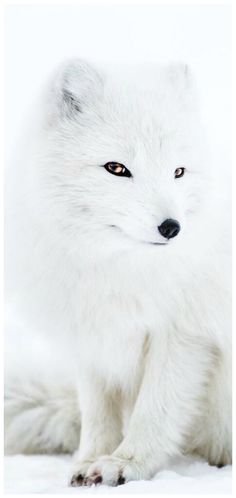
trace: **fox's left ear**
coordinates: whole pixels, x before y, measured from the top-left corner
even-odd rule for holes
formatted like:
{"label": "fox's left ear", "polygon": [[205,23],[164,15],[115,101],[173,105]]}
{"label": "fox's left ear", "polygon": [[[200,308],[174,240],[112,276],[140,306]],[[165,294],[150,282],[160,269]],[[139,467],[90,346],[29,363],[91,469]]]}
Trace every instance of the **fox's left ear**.
{"label": "fox's left ear", "polygon": [[66,62],[61,66],[52,79],[47,96],[49,116],[50,121],[54,118],[72,118],[81,113],[85,112],[87,108],[92,106],[102,93],[103,83],[102,78],[95,69],[88,63],[79,59],[75,59]]}
{"label": "fox's left ear", "polygon": [[190,68],[187,64],[183,63],[173,63],[168,66],[168,75],[170,83],[175,92],[183,95],[191,93],[195,93],[196,86],[192,72]]}

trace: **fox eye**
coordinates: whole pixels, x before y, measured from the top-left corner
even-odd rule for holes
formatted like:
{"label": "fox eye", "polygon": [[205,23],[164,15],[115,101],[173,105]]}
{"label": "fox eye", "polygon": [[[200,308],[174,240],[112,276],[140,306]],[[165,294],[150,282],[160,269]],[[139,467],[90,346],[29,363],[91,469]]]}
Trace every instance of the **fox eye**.
{"label": "fox eye", "polygon": [[179,178],[183,176],[185,172],[185,168],[184,167],[180,167],[176,169],[175,172],[175,178]]}
{"label": "fox eye", "polygon": [[123,165],[119,163],[115,162],[109,162],[105,164],[104,167],[108,172],[117,176],[130,177],[132,176],[131,172]]}

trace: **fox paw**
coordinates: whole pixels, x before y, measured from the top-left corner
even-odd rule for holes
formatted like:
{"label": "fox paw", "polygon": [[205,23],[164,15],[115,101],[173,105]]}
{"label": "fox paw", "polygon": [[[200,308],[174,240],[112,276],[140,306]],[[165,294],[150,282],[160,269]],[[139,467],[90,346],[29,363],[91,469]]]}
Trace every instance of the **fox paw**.
{"label": "fox paw", "polygon": [[118,486],[123,484],[128,481],[141,479],[143,477],[140,471],[139,465],[135,464],[132,460],[124,459],[113,456],[104,456],[99,458],[86,469],[81,466],[73,476],[71,482],[71,486],[89,486],[102,484],[112,486]]}
{"label": "fox paw", "polygon": [[76,487],[85,485],[85,478],[88,470],[92,463],[92,461],[90,460],[86,460],[84,461],[80,461],[76,463],[74,467],[74,471],[71,479],[70,480],[70,486]]}

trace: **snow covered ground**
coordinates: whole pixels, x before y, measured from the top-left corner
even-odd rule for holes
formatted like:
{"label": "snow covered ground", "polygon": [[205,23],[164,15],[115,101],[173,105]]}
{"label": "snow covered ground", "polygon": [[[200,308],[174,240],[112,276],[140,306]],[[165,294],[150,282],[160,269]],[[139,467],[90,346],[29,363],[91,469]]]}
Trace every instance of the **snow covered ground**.
{"label": "snow covered ground", "polygon": [[185,458],[169,465],[168,469],[160,472],[156,475],[152,481],[141,481],[131,482],[121,486],[114,488],[103,486],[88,488],[74,488],[68,487],[68,480],[70,476],[72,458],[68,456],[31,456],[18,455],[5,457],[5,493],[39,493],[76,494],[80,493],[129,494],[149,493],[154,494],[212,494],[216,495],[221,494],[231,494],[231,465],[220,469],[210,466],[205,462],[192,457]]}

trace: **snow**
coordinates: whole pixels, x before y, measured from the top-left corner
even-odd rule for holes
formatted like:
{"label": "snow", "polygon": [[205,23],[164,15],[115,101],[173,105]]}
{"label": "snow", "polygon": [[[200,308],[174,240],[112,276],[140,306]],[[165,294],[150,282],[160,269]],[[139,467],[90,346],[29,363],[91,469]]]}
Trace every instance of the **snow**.
{"label": "snow", "polygon": [[210,466],[204,461],[199,458],[191,457],[182,458],[168,466],[168,469],[160,471],[151,481],[133,481],[118,487],[112,488],[100,485],[99,487],[85,488],[76,488],[68,487],[68,483],[71,471],[72,461],[72,457],[63,455],[58,456],[38,455],[31,456],[21,455],[5,457],[5,493],[38,493],[77,494],[81,493],[126,494],[138,493],[165,494],[231,494],[231,465],[220,469]]}

